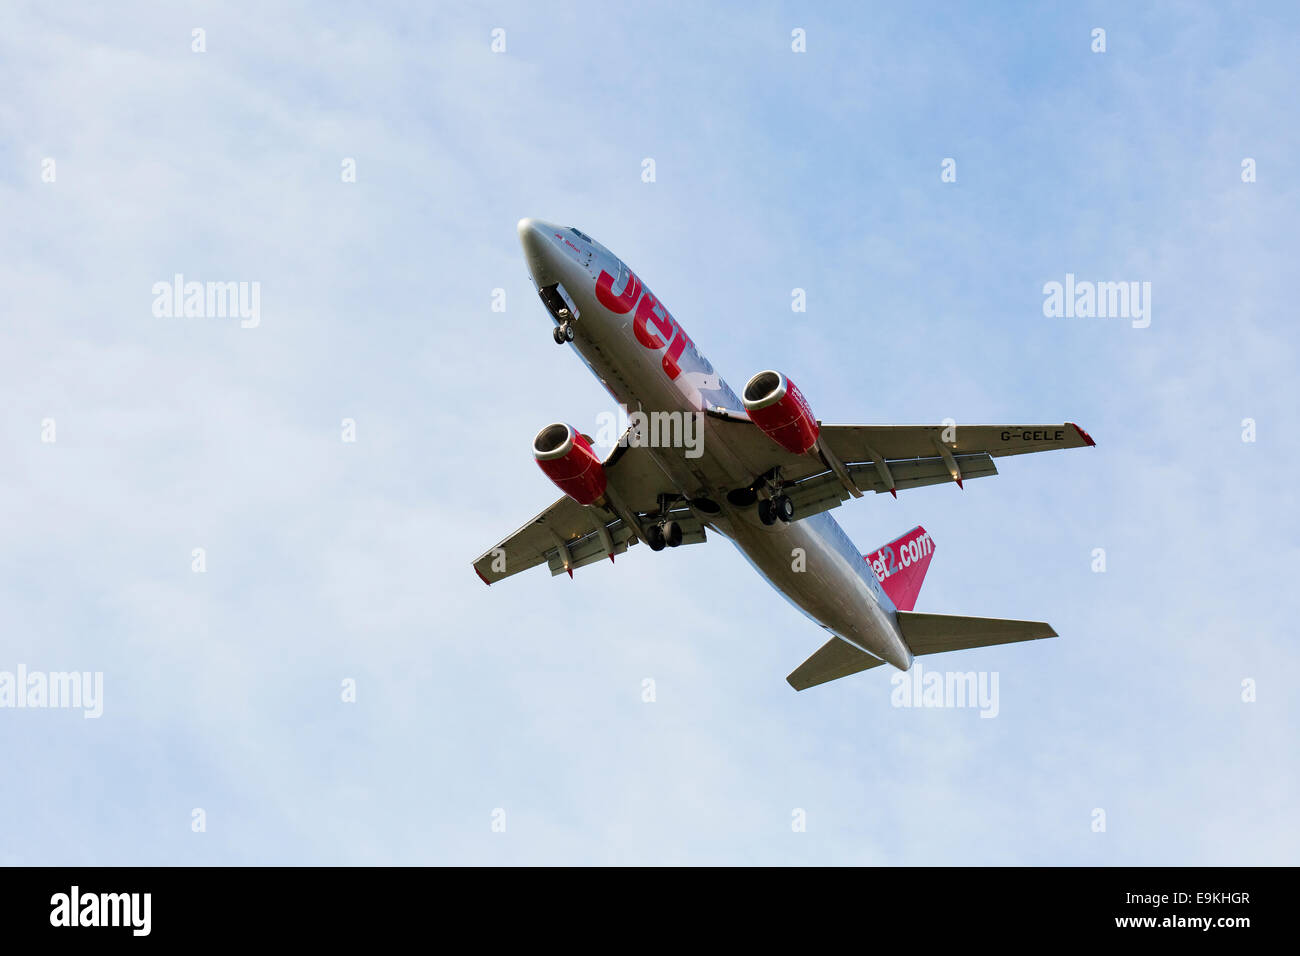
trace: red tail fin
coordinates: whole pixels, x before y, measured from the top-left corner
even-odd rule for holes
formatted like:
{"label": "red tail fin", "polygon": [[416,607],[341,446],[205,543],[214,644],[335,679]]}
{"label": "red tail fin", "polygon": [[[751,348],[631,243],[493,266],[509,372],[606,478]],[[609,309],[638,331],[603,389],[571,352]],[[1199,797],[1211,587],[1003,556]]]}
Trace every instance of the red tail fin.
{"label": "red tail fin", "polygon": [[884,590],[898,610],[913,611],[925,575],[934,552],[934,543],[923,527],[918,526],[897,539],[864,557],[878,577]]}

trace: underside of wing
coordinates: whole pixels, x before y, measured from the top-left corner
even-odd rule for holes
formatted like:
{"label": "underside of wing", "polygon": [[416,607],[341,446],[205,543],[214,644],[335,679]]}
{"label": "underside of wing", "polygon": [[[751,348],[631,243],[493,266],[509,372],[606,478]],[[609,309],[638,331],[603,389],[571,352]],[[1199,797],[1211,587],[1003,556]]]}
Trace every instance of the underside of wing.
{"label": "underside of wing", "polygon": [[[488,585],[517,573],[545,563],[555,576],[624,553],[642,536],[640,528],[629,523],[658,508],[658,495],[669,490],[664,487],[664,477],[645,448],[621,442],[603,462],[608,482],[608,500],[601,504],[583,505],[565,495],[473,562],[476,573]],[[676,521],[682,532],[681,544],[703,543],[706,539],[704,524],[683,506],[668,512],[667,518]]]}
{"label": "underside of wing", "polygon": [[602,545],[601,558],[605,555],[598,529],[603,529],[609,538],[610,554],[615,555],[626,552],[631,534],[619,518],[611,521],[602,509],[581,505],[567,496],[559,499],[522,527],[490,549],[473,562],[475,570],[485,583],[490,584],[555,558],[560,561],[560,571],[565,569],[559,554],[562,549],[568,553],[571,569],[577,566],[574,551],[581,545],[585,557],[592,538]]}
{"label": "underside of wing", "polygon": [[[741,413],[713,411],[709,417],[728,424],[727,438],[737,454],[758,476],[776,469],[799,518],[838,506],[855,492],[891,493],[932,484],[954,483],[960,486],[968,479],[997,475],[995,457],[1095,445],[1088,433],[1072,423],[1044,425],[820,425],[817,445],[810,454],[796,455],[779,446]],[[843,464],[840,475],[833,468]]]}
{"label": "underside of wing", "polygon": [[935,457],[941,446],[954,455],[985,454],[996,457],[1095,445],[1090,436],[1074,423],[1026,425],[826,425],[821,427],[821,438],[844,462],[867,462],[880,458],[886,461]]}

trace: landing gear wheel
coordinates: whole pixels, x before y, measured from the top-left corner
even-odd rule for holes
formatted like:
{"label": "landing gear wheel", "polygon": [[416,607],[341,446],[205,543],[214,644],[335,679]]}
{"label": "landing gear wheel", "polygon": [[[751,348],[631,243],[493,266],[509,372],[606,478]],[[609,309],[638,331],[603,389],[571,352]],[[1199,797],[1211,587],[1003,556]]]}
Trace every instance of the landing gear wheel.
{"label": "landing gear wheel", "polygon": [[668,521],[663,526],[662,532],[665,542],[668,547],[674,548],[678,546],[682,543],[683,535],[682,529],[678,522],[674,521]]}
{"label": "landing gear wheel", "polygon": [[646,529],[646,542],[653,552],[657,552],[662,551],[666,545],[665,537],[663,528],[656,524]]}
{"label": "landing gear wheel", "polygon": [[564,345],[566,340],[563,326],[558,326],[553,329],[553,339],[557,345]]}
{"label": "landing gear wheel", "polygon": [[794,517],[794,507],[792,501],[784,493],[772,499],[772,506],[776,517],[783,522],[788,523],[792,521]]}
{"label": "landing gear wheel", "polygon": [[778,519],[771,499],[763,499],[758,502],[758,516],[763,525],[768,526],[772,525]]}
{"label": "landing gear wheel", "polygon": [[575,330],[571,323],[567,323],[562,327],[563,331],[564,339],[569,342],[573,341],[575,337]]}

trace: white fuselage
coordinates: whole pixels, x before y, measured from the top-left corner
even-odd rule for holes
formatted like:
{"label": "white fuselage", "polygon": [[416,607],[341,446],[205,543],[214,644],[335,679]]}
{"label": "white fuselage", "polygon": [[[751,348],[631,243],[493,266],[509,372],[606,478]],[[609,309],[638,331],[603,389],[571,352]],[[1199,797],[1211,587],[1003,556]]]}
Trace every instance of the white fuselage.
{"label": "white fuselage", "polygon": [[[666,478],[664,491],[673,490],[689,500],[708,499],[719,507],[717,514],[691,509],[706,525],[729,538],[771,585],[822,627],[867,652],[905,670],[911,665],[912,655],[898,628],[895,608],[862,555],[827,511],[788,523],[762,524],[754,506],[738,507],[728,500],[727,492],[750,486],[758,476],[728,441],[739,425],[703,415],[702,455],[692,458],[680,447],[647,448]],[[743,404],[692,344],[683,330],[626,265],[598,243],[576,230],[526,218],[518,226],[532,279],[540,290],[558,283],[578,310],[572,345],[612,396],[630,411],[696,413],[718,408],[743,417]]]}

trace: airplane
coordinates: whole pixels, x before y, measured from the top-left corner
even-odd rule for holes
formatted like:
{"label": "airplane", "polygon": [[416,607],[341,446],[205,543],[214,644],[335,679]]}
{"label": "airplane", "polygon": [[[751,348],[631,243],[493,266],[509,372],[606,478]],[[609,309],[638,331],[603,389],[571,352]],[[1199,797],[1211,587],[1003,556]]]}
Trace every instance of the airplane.
{"label": "airplane", "polygon": [[[635,411],[615,448],[602,460],[588,437],[563,421],[540,429],[533,442],[533,458],[563,496],[472,563],[486,585],[544,563],[553,575],[566,574],[644,542],[652,552],[705,542],[710,531],[729,539],[767,582],[830,635],[827,642],[786,678],[799,691],[887,663],[905,672],[916,656],[1058,636],[1046,623],[915,612],[915,602],[936,546],[921,526],[863,556],[829,512],[847,500],[919,487],[995,475],[995,457],[1096,445],[1076,423],[1015,425],[826,425],[817,419],[800,389],[780,371],[764,370],[750,378],[738,397],[718,375],[674,316],[629,266],[579,229],[525,217],[517,226],[530,276],[553,323],[553,341],[573,348],[618,404]],[[694,443],[685,440],[692,424],[701,430]]]}

